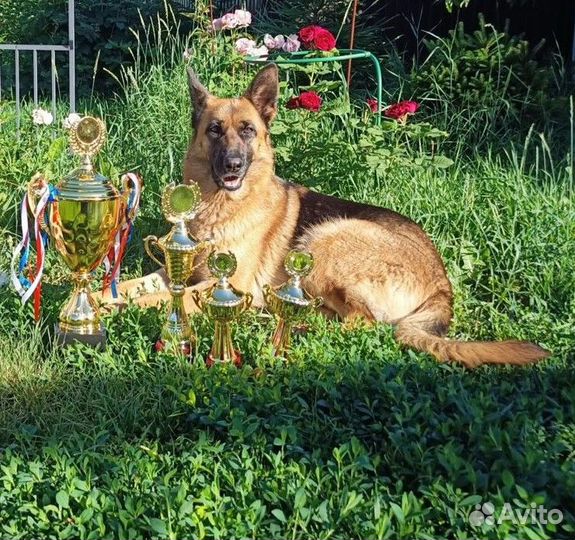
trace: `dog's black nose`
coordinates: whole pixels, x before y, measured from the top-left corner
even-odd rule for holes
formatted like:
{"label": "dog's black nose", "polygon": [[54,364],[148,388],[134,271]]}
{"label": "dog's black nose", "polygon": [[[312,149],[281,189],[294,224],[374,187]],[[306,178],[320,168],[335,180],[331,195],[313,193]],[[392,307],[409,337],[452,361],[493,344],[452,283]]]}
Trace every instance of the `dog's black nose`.
{"label": "dog's black nose", "polygon": [[227,157],[225,161],[225,164],[226,172],[230,172],[234,173],[239,171],[242,167],[243,163],[242,159],[239,157]]}

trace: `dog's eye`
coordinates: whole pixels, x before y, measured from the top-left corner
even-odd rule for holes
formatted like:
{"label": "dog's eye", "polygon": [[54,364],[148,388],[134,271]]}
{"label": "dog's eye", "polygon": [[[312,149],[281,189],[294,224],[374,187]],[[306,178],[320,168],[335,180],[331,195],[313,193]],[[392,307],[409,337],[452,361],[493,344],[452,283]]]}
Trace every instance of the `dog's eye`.
{"label": "dog's eye", "polygon": [[209,126],[208,131],[209,134],[215,136],[220,136],[222,133],[222,129],[220,125],[218,124],[213,124]]}
{"label": "dog's eye", "polygon": [[256,131],[254,127],[250,125],[249,125],[242,127],[241,134],[242,136],[247,138],[248,137],[252,137],[256,135]]}

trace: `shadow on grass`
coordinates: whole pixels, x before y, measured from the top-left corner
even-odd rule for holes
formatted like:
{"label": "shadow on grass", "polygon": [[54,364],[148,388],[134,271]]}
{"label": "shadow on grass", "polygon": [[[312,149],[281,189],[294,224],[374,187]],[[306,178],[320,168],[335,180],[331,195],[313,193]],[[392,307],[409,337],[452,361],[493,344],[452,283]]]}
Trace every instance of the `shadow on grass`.
{"label": "shadow on grass", "polygon": [[[193,365],[180,358],[152,351],[160,320],[158,311],[131,308],[108,319],[110,330],[108,350],[98,353],[82,346],[53,351],[43,360],[37,356],[47,349],[41,335],[24,342],[25,328],[13,343],[12,358],[8,358],[6,347],[1,356],[0,439],[3,445],[28,456],[41,455],[44,448],[55,445],[74,451],[79,445],[103,450],[125,443],[134,444],[150,441],[167,447],[183,438],[192,444],[203,437],[232,449],[249,447],[266,454],[281,449],[285,460],[307,460],[319,465],[333,459],[335,450],[355,440],[360,450],[356,457],[365,464],[362,474],[388,482],[401,482],[403,489],[421,493],[439,478],[449,481],[454,487],[473,494],[499,493],[508,498],[516,496],[516,483],[532,494],[543,493],[548,506],[569,509],[575,484],[575,399],[575,374],[559,359],[524,369],[484,368],[471,372],[455,366],[437,364],[425,356],[400,351],[387,327],[342,332],[336,323],[316,320],[316,331],[301,339],[290,364],[270,357],[269,351],[261,353],[271,330],[268,320],[255,313],[235,332],[248,364],[240,370],[225,366],[207,370],[199,360]],[[198,318],[199,356],[204,356],[209,348],[210,324]]]}

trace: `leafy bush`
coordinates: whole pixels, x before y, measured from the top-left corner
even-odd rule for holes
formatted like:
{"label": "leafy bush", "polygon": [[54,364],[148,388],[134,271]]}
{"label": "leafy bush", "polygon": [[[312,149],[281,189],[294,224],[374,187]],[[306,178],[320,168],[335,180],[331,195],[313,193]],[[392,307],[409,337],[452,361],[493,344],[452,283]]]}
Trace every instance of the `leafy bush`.
{"label": "leafy bush", "polygon": [[[131,30],[141,24],[141,19],[147,20],[157,14],[164,4],[163,0],[100,0],[96,3],[92,0],[76,0],[75,6],[76,28],[76,58],[77,90],[80,95],[89,95],[93,85],[97,91],[110,91],[114,84],[105,74],[105,69],[116,73],[119,68],[133,61],[130,50],[137,47],[137,38]],[[5,41],[13,43],[67,44],[68,40],[68,4],[66,0],[38,0],[34,2],[22,2],[18,0],[0,0],[0,26],[3,30]],[[50,73],[50,60],[48,54],[39,54],[40,67],[39,72],[41,86],[47,89]],[[22,55],[22,82],[24,88],[31,88],[31,55]],[[62,90],[67,90],[67,78],[68,60],[66,55],[58,55],[57,66],[62,78],[60,85]]]}
{"label": "leafy bush", "polygon": [[448,38],[438,38],[426,40],[425,45],[428,51],[428,57],[422,65],[414,68],[412,75],[414,94],[439,109],[470,110],[484,117],[476,119],[477,127],[483,131],[485,124],[497,128],[517,124],[525,115],[528,122],[542,115],[543,105],[549,98],[549,68],[541,66],[535,58],[543,42],[531,49],[528,43],[516,36],[511,36],[505,31],[498,31],[480,16],[479,29],[472,33],[466,33],[463,24],[459,23],[455,30],[450,31]]}

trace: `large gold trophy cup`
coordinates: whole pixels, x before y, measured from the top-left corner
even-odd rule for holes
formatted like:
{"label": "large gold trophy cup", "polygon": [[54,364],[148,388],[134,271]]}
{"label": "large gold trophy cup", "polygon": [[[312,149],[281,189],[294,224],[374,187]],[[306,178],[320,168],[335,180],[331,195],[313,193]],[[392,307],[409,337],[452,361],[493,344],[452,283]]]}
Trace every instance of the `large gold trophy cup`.
{"label": "large gold trophy cup", "polygon": [[210,367],[216,363],[232,363],[239,367],[242,363],[241,354],[233,345],[230,323],[236,319],[251,306],[253,298],[250,293],[243,293],[234,288],[229,282],[229,278],[233,275],[237,267],[236,257],[231,253],[213,253],[208,257],[208,267],[212,275],[218,279],[217,283],[202,293],[193,290],[193,298],[198,308],[210,318],[214,320],[215,334],[213,344],[205,363]]}
{"label": "large gold trophy cup", "polygon": [[308,253],[291,250],[285,258],[284,267],[290,278],[286,283],[276,288],[266,285],[264,287],[264,297],[268,308],[278,319],[278,323],[272,338],[273,354],[287,359],[291,345],[291,336],[294,323],[300,320],[323,303],[323,299],[319,297],[312,298],[302,287],[301,279],[311,272],[314,262],[312,255]]}
{"label": "large gold trophy cup", "polygon": [[[114,244],[116,234],[129,217],[128,201],[132,190],[141,188],[134,185],[135,177],[126,178],[123,191],[119,192],[108,178],[96,172],[91,159],[104,145],[106,134],[105,126],[101,119],[85,116],[70,129],[70,144],[73,152],[82,158],[82,165],[67,176],[56,186],[56,195],[41,217],[42,228],[46,231],[72,274],[73,288],[72,294],[59,315],[59,322],[56,326],[57,341],[65,345],[77,340],[87,344],[105,346],[106,338],[105,329],[101,323],[98,308],[90,293],[91,274],[102,262]],[[37,177],[28,184],[28,199],[30,207],[34,212],[38,197],[47,184],[43,177]]]}
{"label": "large gold trophy cup", "polygon": [[[186,284],[192,275],[196,256],[208,246],[210,242],[199,242],[190,235],[186,226],[186,222],[194,218],[201,198],[199,187],[195,183],[188,185],[179,185],[171,184],[166,187],[162,196],[162,208],[165,218],[173,225],[170,232],[159,239],[155,236],[149,236],[144,239],[145,248],[149,256],[161,266],[165,267],[169,282],[169,291],[172,298],[168,310],[167,319],[161,331],[161,340],[169,350],[191,356],[195,340],[183,302]],[[154,252],[154,248],[163,255],[164,261],[159,260]]]}

